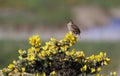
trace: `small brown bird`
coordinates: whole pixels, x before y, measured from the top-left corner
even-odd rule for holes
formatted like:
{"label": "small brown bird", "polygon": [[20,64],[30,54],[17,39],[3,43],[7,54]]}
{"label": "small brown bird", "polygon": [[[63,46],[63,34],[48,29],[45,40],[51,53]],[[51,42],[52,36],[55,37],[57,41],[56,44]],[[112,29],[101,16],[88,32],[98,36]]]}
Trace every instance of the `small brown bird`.
{"label": "small brown bird", "polygon": [[74,35],[79,36],[81,32],[77,25],[76,25],[71,21],[69,21],[67,25],[67,26],[70,32],[71,31]]}

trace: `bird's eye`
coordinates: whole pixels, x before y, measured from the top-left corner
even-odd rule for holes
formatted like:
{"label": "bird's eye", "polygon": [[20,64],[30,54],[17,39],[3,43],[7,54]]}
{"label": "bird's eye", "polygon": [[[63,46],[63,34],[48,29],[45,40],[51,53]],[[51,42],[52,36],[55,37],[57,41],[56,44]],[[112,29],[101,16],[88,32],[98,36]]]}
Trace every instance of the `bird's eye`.
{"label": "bird's eye", "polygon": [[78,34],[78,32],[74,31],[75,34]]}

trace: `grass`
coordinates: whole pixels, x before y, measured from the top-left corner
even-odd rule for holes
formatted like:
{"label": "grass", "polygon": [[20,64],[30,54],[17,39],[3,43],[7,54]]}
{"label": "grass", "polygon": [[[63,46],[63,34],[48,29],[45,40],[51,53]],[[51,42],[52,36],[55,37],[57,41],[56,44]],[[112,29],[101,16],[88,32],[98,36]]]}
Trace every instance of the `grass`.
{"label": "grass", "polygon": [[[108,57],[112,58],[111,59],[111,61],[110,65],[109,65],[106,67],[104,68],[108,71],[113,71],[118,69],[119,68],[120,60],[119,62],[120,54],[119,56],[120,52],[120,42],[92,42],[88,41],[90,42],[84,42],[83,41],[76,43],[72,48],[71,46],[71,50],[73,48],[77,48],[75,49],[84,51],[87,56],[94,54],[97,54],[101,51],[105,51],[107,53]],[[0,40],[0,69],[6,67],[7,67],[7,66],[10,62],[11,64],[13,60],[18,58],[18,50],[21,49],[25,49],[25,50],[31,46],[29,44],[28,41],[22,40],[24,41],[20,40],[22,41],[16,41],[18,40],[15,41],[11,40],[13,41],[9,40]]]}
{"label": "grass", "polygon": [[27,49],[29,45],[28,45],[27,41],[11,41],[7,40],[4,40],[0,41],[0,68],[6,67],[10,62],[11,64],[11,61],[18,58],[18,50],[21,49]]}

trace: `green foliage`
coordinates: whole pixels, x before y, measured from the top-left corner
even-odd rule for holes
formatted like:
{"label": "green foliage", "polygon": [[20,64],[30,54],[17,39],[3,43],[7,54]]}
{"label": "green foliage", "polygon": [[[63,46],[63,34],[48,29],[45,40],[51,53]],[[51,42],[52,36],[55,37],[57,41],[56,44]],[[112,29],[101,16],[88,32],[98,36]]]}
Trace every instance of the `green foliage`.
{"label": "green foliage", "polygon": [[[39,20],[44,22],[44,21],[50,25],[50,24],[53,25],[60,24],[65,22],[69,19],[70,19],[72,15],[71,16],[71,11],[70,9],[75,6],[77,5],[84,4],[94,4],[102,6],[108,8],[116,6],[119,6],[120,1],[118,0],[113,0],[115,1],[111,0],[0,0],[0,7],[3,8],[7,8],[20,9],[20,10],[22,9],[28,11],[29,11],[34,14],[37,15],[36,20],[39,19]],[[19,17],[17,16],[15,20],[16,22],[16,19],[19,20]],[[20,19],[21,17],[24,21],[25,16],[24,18],[24,16],[22,17],[21,15]],[[29,20],[29,19],[30,18],[26,19],[25,20]],[[29,23],[32,21],[30,20],[31,21],[27,22]],[[12,19],[11,17],[10,19]]]}

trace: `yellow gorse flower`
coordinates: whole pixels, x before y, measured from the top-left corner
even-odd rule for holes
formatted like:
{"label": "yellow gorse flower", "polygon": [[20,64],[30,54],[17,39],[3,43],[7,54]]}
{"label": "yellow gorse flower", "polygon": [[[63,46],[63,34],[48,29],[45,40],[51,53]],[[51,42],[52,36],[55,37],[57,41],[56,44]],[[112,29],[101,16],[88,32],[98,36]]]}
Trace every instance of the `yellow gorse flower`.
{"label": "yellow gorse flower", "polygon": [[61,47],[62,52],[63,51],[68,51],[66,50],[70,47],[67,45],[65,45]]}
{"label": "yellow gorse flower", "polygon": [[98,67],[97,70],[99,73],[101,71],[101,67]]}
{"label": "yellow gorse flower", "polygon": [[86,55],[82,52],[84,51],[76,51],[75,55],[77,58],[84,57]]}
{"label": "yellow gorse flower", "polygon": [[77,39],[77,37],[72,34],[72,32],[68,33],[67,33],[64,39],[65,42],[69,42],[70,47],[71,46],[76,43]]}
{"label": "yellow gorse flower", "polygon": [[24,52],[20,49],[19,51],[18,49],[19,54],[22,55],[23,53]]}
{"label": "yellow gorse flower", "polygon": [[15,66],[14,64],[9,64],[8,69],[10,71],[14,70]]}
{"label": "yellow gorse flower", "polygon": [[31,54],[31,53],[35,53],[35,51],[36,51],[34,47],[32,47],[28,49],[28,53]]}
{"label": "yellow gorse flower", "polygon": [[116,76],[117,74],[117,72],[113,72],[113,75]]}
{"label": "yellow gorse flower", "polygon": [[17,61],[15,60],[13,60],[13,64],[17,64]]}
{"label": "yellow gorse flower", "polygon": [[27,60],[31,61],[35,60],[35,54],[33,53],[29,54],[28,53]]}
{"label": "yellow gorse flower", "polygon": [[41,45],[41,43],[39,35],[36,35],[29,38],[29,43],[33,46],[37,47]]}
{"label": "yellow gorse flower", "polygon": [[91,73],[92,73],[96,71],[95,68],[91,68]]}
{"label": "yellow gorse flower", "polygon": [[87,65],[84,65],[82,69],[82,71],[86,71],[87,69]]}
{"label": "yellow gorse flower", "polygon": [[43,71],[42,76],[47,76],[45,72],[44,73]]}
{"label": "yellow gorse flower", "polygon": [[97,76],[102,76],[99,74],[99,73],[95,75]]}
{"label": "yellow gorse flower", "polygon": [[117,76],[117,72],[110,72],[110,76]]}
{"label": "yellow gorse flower", "polygon": [[22,72],[25,72],[25,67],[22,67]]}
{"label": "yellow gorse flower", "polygon": [[4,74],[6,71],[7,73],[7,68],[4,68],[0,71]]}
{"label": "yellow gorse flower", "polygon": [[56,43],[57,41],[57,39],[56,38],[52,38],[50,39],[52,43]]}
{"label": "yellow gorse flower", "polygon": [[56,74],[55,70],[54,72],[53,70],[50,74],[51,76],[55,76]]}

